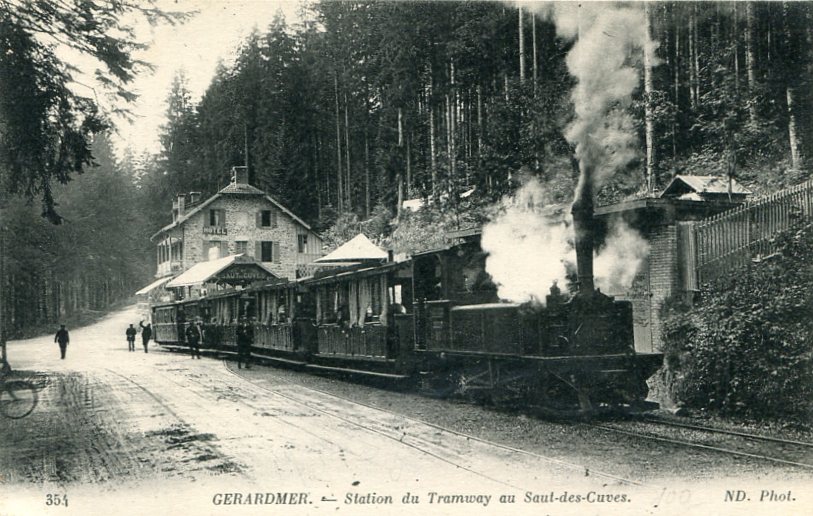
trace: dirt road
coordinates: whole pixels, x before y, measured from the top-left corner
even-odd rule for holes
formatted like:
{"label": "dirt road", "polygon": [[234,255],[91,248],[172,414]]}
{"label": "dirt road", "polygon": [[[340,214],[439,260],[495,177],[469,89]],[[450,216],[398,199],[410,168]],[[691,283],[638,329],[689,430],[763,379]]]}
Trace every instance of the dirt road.
{"label": "dirt road", "polygon": [[[137,323],[135,310],[125,310],[84,329],[73,330],[65,361],[50,337],[9,343],[9,358],[15,370],[34,372],[40,387],[40,403],[32,415],[22,420],[0,420],[3,438],[0,453],[4,496],[0,500],[0,514],[26,512],[30,509],[90,513],[145,512],[145,503],[165,512],[168,501],[195,512],[217,512],[228,506],[230,510],[249,510],[256,502],[285,501],[285,511],[308,513],[341,510],[348,514],[399,512],[417,496],[423,512],[446,513],[481,509],[495,512],[500,494],[520,498],[527,492],[561,492],[577,483],[585,488],[628,493],[631,488],[616,480],[442,431],[431,426],[265,376],[251,381],[234,374],[222,361],[214,359],[192,360],[188,355],[156,349],[144,354],[138,340],[136,352],[129,352],[123,333],[128,323]],[[247,506],[245,493],[272,493],[263,497],[252,496]],[[243,493],[240,498],[227,496],[230,492]],[[504,505],[505,513],[517,513]]]}

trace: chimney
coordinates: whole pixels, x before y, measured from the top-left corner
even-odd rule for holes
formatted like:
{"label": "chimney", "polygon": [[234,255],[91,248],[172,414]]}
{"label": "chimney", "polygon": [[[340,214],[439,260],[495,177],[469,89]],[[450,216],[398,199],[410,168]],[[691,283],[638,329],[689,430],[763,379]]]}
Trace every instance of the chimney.
{"label": "chimney", "polygon": [[248,171],[248,166],[233,166],[232,169],[232,183],[239,184],[249,184]]}
{"label": "chimney", "polygon": [[593,260],[594,234],[593,223],[594,210],[591,185],[586,181],[584,186],[572,207],[572,212],[575,237],[575,246],[576,250],[579,293],[583,295],[592,295],[594,291]]}
{"label": "chimney", "polygon": [[183,216],[185,211],[185,194],[178,194],[177,199],[177,217],[179,218]]}
{"label": "chimney", "polygon": [[201,192],[190,192],[189,194],[190,200],[189,204],[192,205],[196,204],[200,201],[201,197]]}

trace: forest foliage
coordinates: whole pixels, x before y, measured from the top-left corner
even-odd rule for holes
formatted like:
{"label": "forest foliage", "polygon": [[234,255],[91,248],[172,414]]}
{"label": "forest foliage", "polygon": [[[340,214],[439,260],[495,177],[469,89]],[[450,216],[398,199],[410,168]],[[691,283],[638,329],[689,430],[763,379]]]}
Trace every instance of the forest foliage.
{"label": "forest foliage", "polygon": [[[192,189],[212,193],[222,186],[230,166],[248,163],[253,183],[275,194],[308,221],[323,229],[349,214],[363,221],[386,209],[395,216],[403,199],[426,198],[437,211],[445,211],[461,192],[477,187],[471,209],[478,210],[514,190],[519,169],[542,180],[556,202],[571,200],[575,170],[573,150],[562,134],[574,115],[569,94],[574,83],[564,61],[573,42],[558,36],[553,22],[530,3],[520,12],[515,4],[496,2],[321,2],[303,10],[303,22],[291,26],[279,15],[267,29],[255,31],[241,46],[233,63],[222,65],[200,102],[192,103],[181,74],[168,97],[169,108],[158,169],[166,172],[160,191],[169,196]],[[643,78],[633,108],[640,145],[638,158],[618,173],[600,194],[602,203],[646,193],[647,161],[651,155],[655,192],[677,173],[734,175],[757,191],[794,183],[807,175],[806,157],[812,155],[810,79],[813,71],[813,7],[805,3],[658,2],[646,7],[652,36],[658,43],[653,60],[650,91],[644,91],[642,56],[630,55]],[[651,119],[652,148],[645,148],[648,112]]]}
{"label": "forest foliage", "polygon": [[704,286],[701,295],[703,303],[693,308],[676,305],[671,308],[664,331],[665,353],[673,378],[672,387],[674,398],[688,407],[713,410],[724,414],[777,419],[793,418],[808,422],[813,414],[813,298],[813,270],[809,258],[813,252],[813,227],[809,226],[776,236],[778,252],[763,262]]}
{"label": "forest foliage", "polygon": [[[111,123],[94,99],[62,88],[71,71],[36,34],[47,29],[97,58],[107,94],[129,100],[128,80],[145,65],[131,58],[135,48],[121,22],[122,13],[135,10],[154,20],[166,16],[141,2],[80,3],[99,12],[66,11],[62,3],[0,0],[0,36],[5,51],[0,57],[0,87],[14,95],[0,95],[0,176],[4,192],[44,203],[41,211],[9,200],[8,226],[33,229],[9,249],[16,314],[46,322],[66,312],[44,310],[56,284],[73,282],[98,263],[106,275],[94,275],[102,286],[83,283],[82,305],[87,307],[115,282],[146,282],[153,267],[149,235],[168,223],[171,199],[181,192],[198,191],[210,196],[226,183],[231,166],[248,164],[252,184],[271,192],[336,245],[359,230],[402,253],[436,245],[442,231],[482,223],[495,201],[518,188],[518,177],[533,176],[544,184],[553,203],[571,200],[577,167],[564,132],[574,116],[570,93],[574,84],[565,59],[574,42],[561,37],[538,3],[480,2],[363,1],[303,3],[299,22],[291,24],[281,14],[267,27],[259,27],[242,43],[233,60],[221,63],[203,97],[194,99],[181,72],[167,95],[167,117],[158,154],[111,156],[102,140],[90,145]],[[629,55],[642,77],[632,108],[639,154],[599,192],[600,203],[653,193],[676,173],[731,174],[758,192],[795,183],[809,175],[808,159],[813,153],[811,97],[813,70],[813,4],[798,2],[654,2],[644,6],[656,48],[648,67],[635,51]],[[85,197],[97,179],[122,196]],[[401,200],[421,198],[425,205],[418,213],[401,210]],[[39,211],[56,223],[64,216],[69,223],[53,228],[40,224]],[[50,26],[25,24],[40,15],[50,17]],[[56,187],[87,168],[88,175],[63,187]],[[25,89],[24,77],[35,77],[41,87]],[[36,9],[54,5],[46,14],[16,8]],[[105,215],[105,226],[90,213]]]}
{"label": "forest foliage", "polygon": [[0,344],[8,337],[93,310],[103,310],[116,300],[127,296],[149,275],[149,255],[145,253],[139,202],[144,197],[128,170],[114,156],[108,137],[117,116],[128,117],[127,104],[136,98],[129,86],[134,77],[150,68],[134,56],[144,46],[134,37],[133,26],[124,19],[175,23],[186,16],[157,10],[151,1],[80,2],[0,0]]}

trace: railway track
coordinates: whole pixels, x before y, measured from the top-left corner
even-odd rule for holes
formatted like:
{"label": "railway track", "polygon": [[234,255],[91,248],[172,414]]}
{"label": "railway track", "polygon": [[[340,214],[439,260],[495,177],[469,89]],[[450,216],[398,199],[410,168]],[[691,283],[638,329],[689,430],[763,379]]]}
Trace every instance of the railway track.
{"label": "railway track", "polygon": [[[444,433],[498,449],[544,462],[574,471],[618,482],[625,485],[642,486],[647,485],[640,482],[589,468],[582,465],[564,461],[481,438],[440,425],[368,404],[333,393],[316,388],[304,386],[280,379],[283,383],[343,401],[357,405],[416,424],[430,427]],[[437,446],[417,436],[404,433],[399,437],[395,436],[379,427],[358,422],[345,417],[335,412],[327,410],[315,404],[304,401],[298,397],[289,395],[262,385],[251,382],[256,386],[272,394],[289,400],[302,405],[310,409],[353,425],[365,430],[392,438],[407,446],[478,475],[501,484],[517,489],[521,488],[490,477],[484,473],[473,470],[437,453],[432,449]],[[242,379],[247,380],[230,368],[224,359],[223,365],[228,372]]]}
{"label": "railway track", "polygon": [[616,424],[598,423],[588,423],[588,426],[608,432],[690,448],[736,456],[809,470],[813,470],[813,443],[779,438],[768,436],[667,420],[647,415],[641,420]]}

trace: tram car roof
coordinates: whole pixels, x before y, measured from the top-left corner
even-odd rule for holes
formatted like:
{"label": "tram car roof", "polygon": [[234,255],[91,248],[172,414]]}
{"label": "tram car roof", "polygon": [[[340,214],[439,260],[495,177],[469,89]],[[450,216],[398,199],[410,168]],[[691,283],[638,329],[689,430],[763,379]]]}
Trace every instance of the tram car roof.
{"label": "tram car roof", "polygon": [[342,281],[380,274],[404,268],[411,268],[411,260],[396,262],[389,262],[384,264],[371,266],[369,264],[365,267],[356,267],[337,269],[305,279],[301,280],[305,285],[318,285]]}

